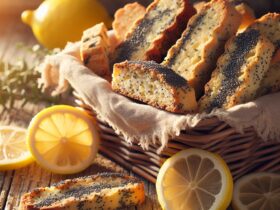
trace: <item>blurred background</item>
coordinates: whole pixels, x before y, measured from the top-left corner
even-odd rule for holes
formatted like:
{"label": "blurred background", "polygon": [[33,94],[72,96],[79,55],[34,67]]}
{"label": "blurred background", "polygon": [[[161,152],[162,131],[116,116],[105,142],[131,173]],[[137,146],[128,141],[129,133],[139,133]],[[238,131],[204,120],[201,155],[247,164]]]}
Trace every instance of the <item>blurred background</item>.
{"label": "blurred background", "polygon": [[[84,14],[85,9],[93,18],[100,17],[100,5],[103,5],[103,17],[105,12],[106,18],[110,24],[114,13],[117,9],[130,2],[136,2],[133,0],[44,0],[0,0],[0,115],[11,122],[11,111],[5,117],[1,111],[1,105],[10,104],[12,108],[15,101],[28,98],[31,102],[38,103],[41,99],[53,103],[53,99],[41,94],[41,89],[38,88],[37,79],[41,76],[38,72],[34,70],[47,53],[51,53],[47,49],[39,46],[37,41],[30,26],[22,22],[21,15],[24,10],[33,10],[39,7],[44,2],[53,2],[50,4],[55,5],[64,2],[68,3],[68,7],[63,3],[60,9],[50,16],[54,16],[54,19],[50,20],[47,25],[38,24],[33,29],[43,28],[44,30],[40,31],[39,36],[46,36],[46,39],[51,40],[60,39],[69,40],[62,36],[62,34],[67,35],[71,34],[81,25],[80,23],[85,21]],[[245,2],[253,8],[257,17],[268,12],[280,12],[280,0],[229,0],[237,4],[241,2]],[[56,21],[64,16],[69,16],[69,8],[76,8],[80,3],[87,1],[87,5],[96,5],[89,8],[83,7],[82,11],[77,15],[70,14],[70,19],[65,19],[68,24],[67,28],[62,20]],[[25,118],[15,111],[14,116],[17,122]],[[146,6],[153,0],[139,0],[138,2]],[[22,82],[20,78],[30,78],[30,83]],[[20,113],[25,114],[22,110],[22,105],[17,105],[21,111]],[[90,27],[95,24],[87,20],[91,24],[85,28]],[[25,89],[26,94],[22,95],[22,89]],[[79,40],[82,32],[81,31],[76,40]],[[76,20],[76,27],[71,23]],[[43,13],[50,13],[43,10]],[[197,1],[189,0],[193,3]],[[32,90],[33,94],[28,93]],[[32,114],[27,116],[31,118]],[[7,77],[3,77],[4,73]],[[4,124],[10,124],[8,122]]]}
{"label": "blurred background", "polygon": [[[13,30],[19,33],[25,33],[29,36],[32,35],[31,30],[27,25],[22,24],[20,17],[23,10],[30,9],[34,9],[38,7],[42,2],[42,0],[1,0],[0,7],[0,45],[3,45],[3,37],[5,37],[6,32],[7,34],[12,27],[18,27]],[[269,11],[274,12],[280,12],[280,0],[230,0],[238,3],[245,2],[249,4],[255,11],[258,17],[259,16]],[[130,2],[135,2],[135,0],[99,0],[106,8],[110,15],[113,16],[115,10]],[[138,2],[145,6],[146,6],[153,0],[138,0]],[[192,2],[196,2],[196,0],[191,0]],[[16,26],[20,24],[22,26]],[[96,1],[98,0],[91,0]]]}

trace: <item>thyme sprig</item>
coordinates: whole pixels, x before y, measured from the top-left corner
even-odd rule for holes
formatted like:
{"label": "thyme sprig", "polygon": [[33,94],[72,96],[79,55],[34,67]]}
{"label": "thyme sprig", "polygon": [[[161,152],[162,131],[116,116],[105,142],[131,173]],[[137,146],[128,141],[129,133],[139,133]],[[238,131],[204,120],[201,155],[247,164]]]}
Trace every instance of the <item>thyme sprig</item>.
{"label": "thyme sprig", "polygon": [[9,110],[14,108],[16,102],[20,103],[20,106],[23,107],[29,102],[34,103],[44,102],[51,103],[59,103],[61,96],[53,97],[47,94],[42,92],[42,88],[38,86],[37,80],[39,79],[40,73],[36,69],[36,67],[42,60],[47,54],[54,54],[59,50],[49,50],[42,48],[37,45],[31,47],[27,47],[22,45],[18,47],[26,51],[27,55],[32,57],[32,63],[27,61],[27,59],[21,58],[16,61],[12,63],[8,62],[0,61],[0,107],[2,106],[4,111]]}

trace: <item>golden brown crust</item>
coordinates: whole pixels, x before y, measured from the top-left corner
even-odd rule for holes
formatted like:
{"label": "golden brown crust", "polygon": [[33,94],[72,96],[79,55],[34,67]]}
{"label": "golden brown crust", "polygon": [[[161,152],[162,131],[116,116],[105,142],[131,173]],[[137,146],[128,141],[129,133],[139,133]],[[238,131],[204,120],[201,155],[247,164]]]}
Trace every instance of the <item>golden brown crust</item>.
{"label": "golden brown crust", "polygon": [[[112,86],[113,90],[121,94],[145,103],[149,104],[149,105],[175,113],[186,113],[195,112],[197,108],[197,103],[196,103],[194,90],[190,87],[188,85],[186,80],[175,73],[171,70],[154,62],[138,61],[126,61],[114,65],[113,77]],[[135,87],[140,91],[141,87],[154,83],[153,81],[157,81],[160,83],[160,87],[152,87],[153,91],[148,93],[148,97],[145,92],[134,92]],[[164,96],[160,95],[162,94],[159,89],[167,91]],[[120,74],[124,74],[122,76],[129,79],[120,79],[118,78]],[[166,99],[169,97],[168,101],[166,100],[159,100],[160,97],[165,97]],[[151,81],[146,77],[148,74],[151,79]],[[129,76],[136,79],[134,82]],[[130,87],[125,86],[128,82]],[[134,73],[134,76],[130,75],[131,72]],[[143,75],[146,78],[142,78]]]}
{"label": "golden brown crust", "polygon": [[211,72],[215,67],[218,57],[223,51],[224,45],[227,39],[234,35],[240,23],[241,18],[239,14],[231,4],[223,0],[213,0],[203,6],[199,13],[195,15],[190,19],[187,27],[180,38],[176,43],[168,52],[163,64],[173,69],[180,75],[186,79],[195,90],[198,98],[202,95],[205,83],[210,79]]}
{"label": "golden brown crust", "polygon": [[[127,36],[125,41],[120,44],[117,48],[113,60],[112,64],[128,60],[153,60],[158,62],[162,62],[161,61],[169,48],[178,38],[184,29],[186,25],[189,18],[196,12],[188,0],[180,0],[176,1],[172,0],[155,0],[147,9],[144,17],[136,21],[131,31]],[[166,4],[172,5],[166,9]],[[160,27],[160,23],[162,27]]]}
{"label": "golden brown crust", "polygon": [[210,111],[214,108],[222,108],[227,109],[238,104],[247,102],[254,99],[256,95],[262,79],[269,68],[269,62],[272,56],[274,50],[274,46],[270,41],[260,34],[259,30],[248,29],[244,32],[239,34],[228,41],[225,47],[225,52],[218,60],[217,67],[213,72],[210,81],[205,86],[205,95],[199,100],[199,107],[200,111]]}
{"label": "golden brown crust", "polygon": [[237,5],[236,4],[235,9],[241,14],[242,18],[241,23],[238,29],[238,32],[242,32],[243,31],[250,25],[254,22],[256,18],[255,17],[254,11],[248,5],[244,3],[242,3]]}
{"label": "golden brown crust", "polygon": [[134,22],[142,18],[145,14],[145,7],[136,2],[132,3],[130,3],[125,5],[124,7],[117,10],[114,16],[114,20],[112,24],[113,29],[115,32],[117,38],[121,41],[123,41],[126,37],[129,32],[133,26]]}
{"label": "golden brown crust", "polygon": [[87,30],[84,32],[82,37],[80,50],[81,58],[85,66],[86,66],[99,76],[106,78],[110,78],[111,72],[110,73],[109,62],[109,58],[110,48],[109,39],[107,33],[107,29],[104,23],[100,23]]}
{"label": "golden brown crust", "polygon": [[276,49],[280,48],[280,14],[278,13],[267,13],[267,14],[256,20],[249,28],[258,30],[272,42],[276,47]]}
{"label": "golden brown crust", "polygon": [[205,5],[206,4],[208,3],[205,1],[197,1],[199,2],[195,2],[194,5],[193,5],[197,13],[199,13]]}
{"label": "golden brown crust", "polygon": [[[23,195],[20,204],[20,210],[57,210],[64,209],[75,210],[80,208],[85,209],[112,209],[123,208],[127,205],[136,205],[142,203],[145,197],[144,188],[144,184],[135,178],[123,174],[111,173],[102,173],[96,175],[68,180],[63,181],[53,186],[44,188],[39,188]],[[121,200],[125,198],[127,200]]]}

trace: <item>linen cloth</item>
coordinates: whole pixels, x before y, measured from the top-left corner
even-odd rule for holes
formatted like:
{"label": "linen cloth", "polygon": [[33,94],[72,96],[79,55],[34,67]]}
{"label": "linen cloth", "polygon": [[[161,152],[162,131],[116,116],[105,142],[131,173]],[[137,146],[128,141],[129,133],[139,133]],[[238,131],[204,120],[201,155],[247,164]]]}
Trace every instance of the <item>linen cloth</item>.
{"label": "linen cloth", "polygon": [[83,65],[80,59],[79,50],[80,43],[69,43],[63,51],[55,55],[47,56],[44,61],[39,67],[39,71],[43,74],[41,82],[45,87],[54,86],[53,94],[61,93],[66,90],[69,84],[73,87],[85,103],[91,106],[101,120],[106,122],[115,130],[117,134],[122,134],[127,142],[138,142],[145,150],[150,145],[159,142],[161,146],[159,151],[165,147],[169,139],[179,135],[181,130],[191,129],[197,125],[201,120],[215,116],[227,123],[241,133],[244,129],[252,126],[260,137],[265,141],[272,140],[276,140],[280,141],[280,93],[275,93],[261,97],[252,102],[235,106],[227,110],[220,109],[216,109],[209,113],[180,115],[171,113],[143,104],[137,103],[127,98],[112,91],[110,83],[96,75],[89,69]]}

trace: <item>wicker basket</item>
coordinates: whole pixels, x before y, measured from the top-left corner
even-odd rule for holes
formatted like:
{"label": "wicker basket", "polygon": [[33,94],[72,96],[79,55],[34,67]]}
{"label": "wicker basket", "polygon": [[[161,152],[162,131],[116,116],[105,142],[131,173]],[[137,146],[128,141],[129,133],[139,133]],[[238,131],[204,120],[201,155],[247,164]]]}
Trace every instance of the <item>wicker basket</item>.
{"label": "wicker basket", "polygon": [[[163,162],[169,157],[181,150],[193,147],[203,149],[220,154],[228,164],[235,180],[245,174],[254,171],[263,171],[280,172],[280,142],[275,141],[263,142],[257,135],[253,128],[246,128],[243,134],[236,132],[236,130],[217,118],[210,118],[200,122],[195,128],[187,131],[182,131],[180,135],[173,139],[169,140],[167,147],[161,153],[157,153],[157,149],[160,145],[149,146],[149,150],[145,151],[137,144],[129,144],[124,140],[122,136],[117,135],[113,129],[107,123],[98,120],[98,124],[100,128],[102,141],[101,142],[100,152],[111,159],[117,162],[128,169],[150,181],[155,183],[159,169]],[[76,93],[76,101],[77,105],[83,108],[91,115],[95,115],[91,108],[78,98]]]}

